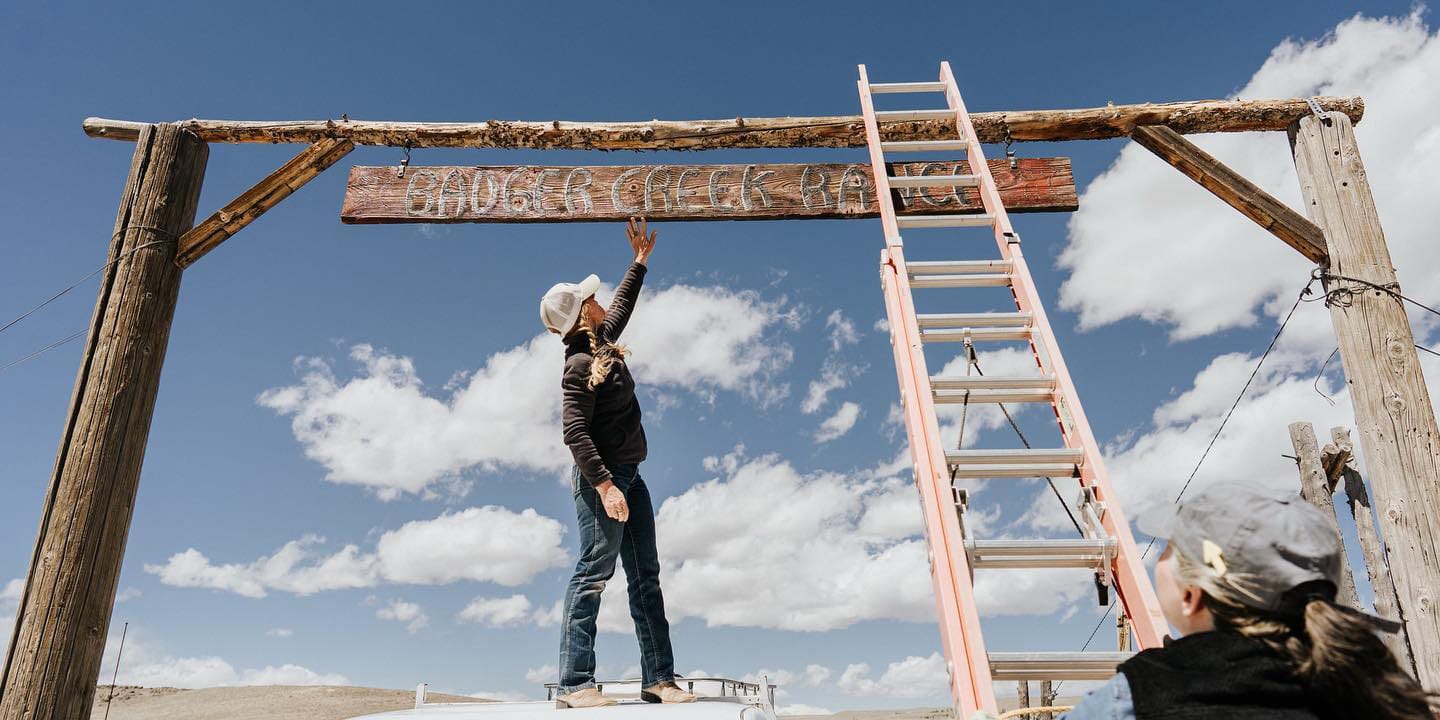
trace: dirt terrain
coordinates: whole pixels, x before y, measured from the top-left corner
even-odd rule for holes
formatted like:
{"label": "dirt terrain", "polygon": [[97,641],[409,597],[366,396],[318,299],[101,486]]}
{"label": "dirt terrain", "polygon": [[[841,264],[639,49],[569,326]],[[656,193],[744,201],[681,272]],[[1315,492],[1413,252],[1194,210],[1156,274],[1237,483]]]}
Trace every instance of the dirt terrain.
{"label": "dirt terrain", "polygon": [[[122,686],[116,688],[109,712],[109,720],[321,720],[340,720],[371,713],[414,707],[414,690],[390,690],[343,686],[265,686],[231,687],[185,690],[173,688],[149,688]],[[104,719],[110,688],[105,686],[98,689],[91,720]],[[430,693],[428,699],[432,702],[477,702],[475,698]]]}

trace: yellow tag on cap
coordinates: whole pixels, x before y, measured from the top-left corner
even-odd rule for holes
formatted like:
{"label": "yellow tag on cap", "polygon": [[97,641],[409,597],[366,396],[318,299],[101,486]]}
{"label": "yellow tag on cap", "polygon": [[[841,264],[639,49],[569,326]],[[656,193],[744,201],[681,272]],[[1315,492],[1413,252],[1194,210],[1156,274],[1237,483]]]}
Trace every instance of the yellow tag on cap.
{"label": "yellow tag on cap", "polygon": [[1219,576],[1224,576],[1227,571],[1227,566],[1223,558],[1223,551],[1221,547],[1209,540],[1202,540],[1203,562],[1215,571]]}

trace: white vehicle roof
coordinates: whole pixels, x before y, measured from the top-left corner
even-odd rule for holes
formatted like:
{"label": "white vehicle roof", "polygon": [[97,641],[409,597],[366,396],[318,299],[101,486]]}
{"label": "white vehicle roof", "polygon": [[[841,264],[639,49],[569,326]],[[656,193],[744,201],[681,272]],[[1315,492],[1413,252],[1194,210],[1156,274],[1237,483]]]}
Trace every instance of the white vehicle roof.
{"label": "white vehicle roof", "polygon": [[[773,705],[773,686],[766,683],[747,683],[721,678],[676,679],[686,689],[692,689],[699,697],[696,702],[684,704],[660,704],[644,702],[638,698],[639,681],[612,681],[599,684],[606,694],[620,701],[617,705],[597,708],[558,708],[555,701],[430,703],[425,701],[427,686],[417,688],[415,708],[367,715],[350,720],[776,720]],[[552,698],[555,692],[553,683],[546,687]]]}

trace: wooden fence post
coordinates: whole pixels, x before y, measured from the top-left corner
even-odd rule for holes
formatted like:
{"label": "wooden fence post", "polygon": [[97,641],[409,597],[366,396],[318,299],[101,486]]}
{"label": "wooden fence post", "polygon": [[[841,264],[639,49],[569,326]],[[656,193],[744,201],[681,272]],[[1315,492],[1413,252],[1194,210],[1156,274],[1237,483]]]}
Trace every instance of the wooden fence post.
{"label": "wooden fence post", "polygon": [[[1403,614],[1395,589],[1384,547],[1378,535],[1367,489],[1354,460],[1350,431],[1343,427],[1331,428],[1332,442],[1325,447],[1322,455],[1328,459],[1332,458],[1336,466],[1331,476],[1332,487],[1337,480],[1343,478],[1347,504],[1354,521],[1358,539],[1374,596],[1373,603],[1375,612],[1382,617],[1400,620]],[[1402,666],[1414,675],[1415,664],[1406,631],[1403,627],[1399,633],[1380,635]]]}
{"label": "wooden fence post", "polygon": [[[1050,680],[1041,680],[1041,707],[1051,707],[1055,706],[1057,694]],[[1054,713],[1048,712],[1037,715],[1042,720],[1054,720],[1055,716]]]}
{"label": "wooden fence post", "polygon": [[1400,291],[1349,118],[1339,113],[1305,116],[1290,127],[1292,150],[1308,214],[1324,232],[1330,261],[1326,290],[1370,482],[1378,506],[1380,523],[1393,566],[1404,570],[1393,575],[1420,683],[1429,690],[1440,690],[1440,510],[1440,428],[1426,388],[1403,304],[1398,298],[1364,283],[1332,277],[1342,275]]}
{"label": "wooden fence post", "polygon": [[112,609],[181,276],[175,262],[177,238],[193,224],[208,153],[204,141],[177,125],[150,125],[141,131],[122,199],[109,254],[42,515],[37,541],[6,658],[0,693],[0,720],[77,720],[89,718]]}
{"label": "wooden fence post", "polygon": [[[1306,422],[1295,422],[1288,426],[1290,436],[1296,455],[1300,476],[1300,495],[1310,504],[1323,512],[1343,550],[1343,537],[1341,533],[1329,482],[1321,460],[1319,447],[1312,425]],[[1347,558],[1335,601],[1359,610],[1360,605],[1352,570]]]}

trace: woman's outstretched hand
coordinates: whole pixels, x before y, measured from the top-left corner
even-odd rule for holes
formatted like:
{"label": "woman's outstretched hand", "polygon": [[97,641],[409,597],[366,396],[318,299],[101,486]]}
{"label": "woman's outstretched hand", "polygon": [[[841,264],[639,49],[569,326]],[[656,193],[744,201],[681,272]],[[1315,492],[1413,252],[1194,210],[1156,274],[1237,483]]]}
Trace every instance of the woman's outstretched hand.
{"label": "woman's outstretched hand", "polygon": [[643,265],[647,263],[649,255],[653,249],[656,238],[656,231],[647,231],[647,222],[645,218],[631,216],[627,228],[627,235],[631,246],[635,254],[635,262]]}
{"label": "woman's outstretched hand", "polygon": [[600,496],[605,513],[611,518],[619,522],[627,522],[629,513],[628,504],[622,491],[609,480],[596,487]]}

